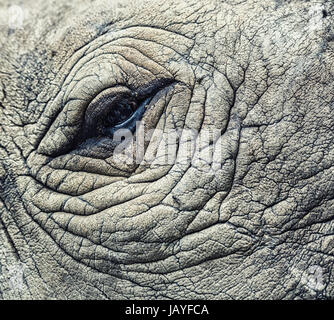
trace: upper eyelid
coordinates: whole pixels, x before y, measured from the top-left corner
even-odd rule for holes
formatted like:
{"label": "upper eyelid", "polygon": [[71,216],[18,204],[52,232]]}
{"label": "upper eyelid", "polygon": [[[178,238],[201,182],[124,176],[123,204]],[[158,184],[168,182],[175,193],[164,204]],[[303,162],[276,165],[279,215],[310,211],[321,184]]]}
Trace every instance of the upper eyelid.
{"label": "upper eyelid", "polygon": [[[97,115],[101,114],[103,107],[103,99],[107,99],[111,100],[114,97],[115,100],[127,96],[131,96],[131,92],[128,88],[121,86],[123,87],[114,87],[106,89],[101,92],[97,95],[89,102],[85,111],[85,119],[87,114],[90,114],[94,119],[94,114],[98,114]],[[114,101],[110,101],[111,104]],[[108,102],[107,100],[106,103]]]}

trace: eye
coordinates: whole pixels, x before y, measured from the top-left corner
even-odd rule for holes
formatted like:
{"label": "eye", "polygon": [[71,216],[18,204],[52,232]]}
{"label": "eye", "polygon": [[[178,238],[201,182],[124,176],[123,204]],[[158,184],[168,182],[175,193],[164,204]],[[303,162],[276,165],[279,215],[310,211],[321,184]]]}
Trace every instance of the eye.
{"label": "eye", "polygon": [[136,126],[136,122],[141,119],[145,111],[147,105],[152,98],[149,98],[138,100],[132,97],[125,97],[113,104],[106,106],[106,111],[105,116],[101,115],[97,122],[97,134],[108,137],[113,138],[113,134],[118,130],[123,129],[127,129],[134,132]]}
{"label": "eye", "polygon": [[126,86],[119,86],[104,90],[93,99],[89,104],[86,110],[81,131],[78,136],[76,145],[80,146],[84,145],[86,141],[94,139],[96,144],[97,139],[103,139],[105,144],[106,138],[113,140],[114,135],[117,130],[124,129],[130,130],[133,134],[136,129],[137,122],[141,120],[148,106],[155,95],[164,88],[174,82],[169,79],[162,79],[151,83],[144,87],[135,90]]}
{"label": "eye", "polygon": [[[93,96],[89,94],[82,96],[81,90],[78,91],[81,95],[75,93],[64,101],[62,94],[52,102],[58,112],[51,116],[47,131],[36,149],[39,154],[54,158],[72,154],[104,159],[112,155],[116,147],[120,145],[122,130],[115,135],[115,130],[124,129],[135,131],[137,122],[143,122],[139,125],[146,132],[153,129],[157,124],[169,101],[175,93],[179,82],[172,78],[160,78],[140,85],[118,84],[105,89],[101,89]],[[133,142],[137,139],[136,134],[132,134]]]}
{"label": "eye", "polygon": [[138,107],[138,103],[134,100],[126,100],[121,102],[114,108],[110,108],[110,112],[105,119],[102,119],[102,124],[104,128],[110,128],[120,126],[130,118],[132,117],[135,112],[136,112]]}

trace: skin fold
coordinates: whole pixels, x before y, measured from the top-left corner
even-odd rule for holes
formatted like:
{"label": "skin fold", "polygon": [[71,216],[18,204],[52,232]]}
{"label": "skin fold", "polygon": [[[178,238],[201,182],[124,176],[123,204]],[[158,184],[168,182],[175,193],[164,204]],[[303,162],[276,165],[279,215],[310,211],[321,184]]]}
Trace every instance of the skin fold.
{"label": "skin fold", "polygon": [[[334,95],[334,5],[332,1],[229,0],[215,1],[25,1],[20,5],[22,17],[15,22],[7,19],[16,2],[0,0],[0,299],[334,299],[334,293],[334,169]],[[95,135],[101,133],[99,115],[107,116],[107,107],[125,96],[148,103],[142,118],[142,132],[163,133],[157,138],[143,141],[140,161],[133,163],[114,156],[117,145]],[[191,152],[186,152],[191,132],[216,132],[206,141],[198,140]],[[162,161],[171,149],[175,151],[176,161]],[[171,142],[171,132],[183,132]]]}

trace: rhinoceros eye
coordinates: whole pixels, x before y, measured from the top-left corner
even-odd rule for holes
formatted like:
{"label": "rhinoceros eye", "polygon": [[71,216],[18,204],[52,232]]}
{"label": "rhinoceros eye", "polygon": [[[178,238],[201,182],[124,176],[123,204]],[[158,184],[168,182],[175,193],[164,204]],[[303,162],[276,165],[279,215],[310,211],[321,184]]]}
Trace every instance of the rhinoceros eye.
{"label": "rhinoceros eye", "polygon": [[95,94],[85,99],[77,95],[65,102],[56,100],[56,102],[62,102],[64,111],[56,116],[52,121],[51,127],[38,146],[38,152],[49,156],[56,157],[70,153],[83,155],[89,157],[102,158],[109,157],[113,152],[121,143],[125,137],[136,139],[135,132],[138,123],[145,119],[144,123],[138,124],[143,128],[154,125],[163,111],[164,103],[164,98],[169,90],[173,89],[177,81],[171,78],[164,78],[155,80],[139,85],[130,85],[126,83],[116,85],[105,88],[99,88]]}
{"label": "rhinoceros eye", "polygon": [[136,99],[132,97],[126,97],[115,102],[104,106],[105,112],[101,114],[99,119],[97,119],[97,130],[96,134],[112,138],[114,133],[118,130],[123,129],[127,129],[134,132],[136,126],[136,122],[140,120],[145,112],[145,108],[152,98],[153,97],[149,97],[145,99]]}
{"label": "rhinoceros eye", "polygon": [[126,101],[120,102],[117,106],[113,108],[111,106],[110,111],[110,113],[103,119],[102,120],[102,124],[105,128],[117,126],[120,126],[126,122],[136,111],[138,107],[138,106],[137,102],[133,100],[134,101]]}
{"label": "rhinoceros eye", "polygon": [[85,113],[80,135],[77,140],[77,145],[81,145],[86,141],[93,138],[98,139],[113,139],[115,132],[122,129],[130,130],[134,134],[137,122],[141,120],[148,106],[155,95],[164,88],[174,82],[172,79],[160,79],[136,90],[125,86],[118,86],[104,90],[97,95],[88,105]]}

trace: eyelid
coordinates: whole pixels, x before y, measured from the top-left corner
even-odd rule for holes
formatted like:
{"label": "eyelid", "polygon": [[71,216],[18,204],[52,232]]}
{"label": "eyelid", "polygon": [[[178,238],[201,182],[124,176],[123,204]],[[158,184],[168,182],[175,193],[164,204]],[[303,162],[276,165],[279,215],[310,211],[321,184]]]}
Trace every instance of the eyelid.
{"label": "eyelid", "polygon": [[85,112],[85,122],[89,125],[97,119],[102,114],[107,111],[108,105],[116,103],[118,99],[119,100],[127,96],[131,96],[131,91],[129,88],[122,86],[119,86],[106,89],[101,92],[94,98],[92,100],[88,105]]}

